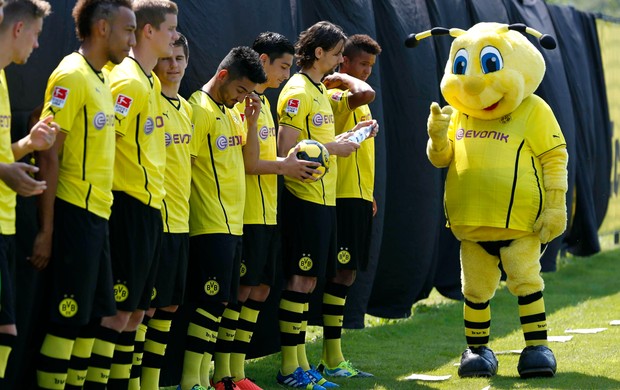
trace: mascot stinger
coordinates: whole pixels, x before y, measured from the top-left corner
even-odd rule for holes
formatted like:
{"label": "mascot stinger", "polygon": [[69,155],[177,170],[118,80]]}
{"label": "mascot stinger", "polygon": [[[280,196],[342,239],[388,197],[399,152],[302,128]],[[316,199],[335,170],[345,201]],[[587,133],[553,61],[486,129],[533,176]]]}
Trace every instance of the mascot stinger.
{"label": "mascot stinger", "polygon": [[478,23],[468,30],[437,28],[411,36],[406,41],[407,46],[415,46],[420,39],[433,35],[449,35],[454,37],[441,86],[442,95],[449,105],[442,108],[436,103],[432,103],[428,120],[427,156],[434,166],[448,169],[445,185],[445,212],[449,226],[461,245],[460,250],[465,332],[468,348],[463,352],[458,373],[461,377],[492,376],[497,373],[498,361],[489,344],[491,312],[489,304],[498,286],[501,276],[500,264],[507,276],[506,283],[510,292],[518,298],[519,315],[525,342],[517,367],[520,377],[554,376],[556,369],[556,359],[547,345],[547,327],[539,259],[548,242],[562,234],[566,227],[567,155],[565,139],[550,107],[534,93],[545,73],[545,63],[541,54],[522,33],[527,33],[537,37],[544,48],[555,48],[554,39],[522,24]]}

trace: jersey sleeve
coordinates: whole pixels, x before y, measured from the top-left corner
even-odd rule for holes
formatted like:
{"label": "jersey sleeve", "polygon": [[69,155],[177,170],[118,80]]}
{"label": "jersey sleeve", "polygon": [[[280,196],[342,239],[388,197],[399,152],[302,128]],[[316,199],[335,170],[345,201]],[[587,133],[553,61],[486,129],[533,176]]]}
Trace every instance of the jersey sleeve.
{"label": "jersey sleeve", "polygon": [[73,127],[73,123],[85,103],[85,95],[84,86],[86,82],[80,76],[80,72],[72,72],[70,73],[60,73],[50,76],[46,90],[44,107],[41,114],[41,119],[50,115],[54,115],[54,121],[59,125],[63,132],[68,133]]}
{"label": "jersey sleeve", "polygon": [[547,103],[540,99],[539,102],[532,111],[528,119],[526,137],[535,156],[539,156],[560,146],[566,145],[565,139],[558,123],[551,109]]}
{"label": "jersey sleeve", "polygon": [[278,110],[279,124],[292,127],[302,132],[306,125],[306,119],[309,114],[312,102],[312,98],[305,94],[303,90],[289,90],[284,96],[280,97]]}
{"label": "jersey sleeve", "polygon": [[327,91],[331,107],[334,114],[335,115],[343,114],[352,112],[348,102],[349,90],[343,90],[335,88]]}
{"label": "jersey sleeve", "polygon": [[[120,136],[125,136],[129,125],[131,124],[133,120],[143,109],[144,104],[148,104],[149,99],[148,92],[137,80],[129,78],[121,78],[112,82],[111,89],[114,101],[114,112],[116,120],[116,133]],[[114,78],[114,71],[111,76]]]}
{"label": "jersey sleeve", "polygon": [[196,158],[198,155],[202,145],[207,141],[207,136],[209,131],[210,125],[207,114],[206,110],[198,105],[191,105],[192,113],[191,119],[192,117],[193,134],[192,139],[190,143],[190,153],[192,158]]}

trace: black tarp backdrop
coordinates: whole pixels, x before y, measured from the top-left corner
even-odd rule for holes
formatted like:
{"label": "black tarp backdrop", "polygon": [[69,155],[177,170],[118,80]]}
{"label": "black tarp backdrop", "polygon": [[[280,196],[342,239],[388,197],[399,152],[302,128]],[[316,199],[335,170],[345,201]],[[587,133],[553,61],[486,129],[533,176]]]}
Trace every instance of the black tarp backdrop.
{"label": "black tarp backdrop", "polygon": [[[523,22],[541,31],[557,36],[560,44],[556,51],[541,50],[547,62],[547,74],[538,92],[553,108],[567,138],[571,155],[569,201],[575,191],[577,202],[573,223],[567,236],[578,254],[597,251],[596,231],[604,215],[609,189],[610,127],[594,17],[565,7],[551,7],[552,20],[543,1],[519,0],[384,0],[318,1],[276,0],[268,2],[180,0],[179,28],[190,40],[190,63],[180,93],[187,97],[210,78],[222,58],[232,46],[249,45],[260,31],[279,31],[294,40],[301,31],[318,20],[329,20],[342,26],[347,34],[366,33],[376,38],[384,49],[368,82],[379,92],[371,108],[382,127],[376,142],[377,158],[376,196],[380,211],[375,221],[369,271],[360,274],[347,302],[345,327],[363,328],[364,312],[387,318],[407,318],[414,302],[427,296],[433,285],[448,297],[460,298],[458,243],[446,228],[443,213],[443,172],[431,166],[425,155],[428,108],[432,101],[443,102],[438,88],[452,38],[446,37],[429,38],[412,51],[404,48],[403,41],[409,33],[423,31],[435,26],[467,28],[478,21]],[[32,270],[26,262],[36,227],[34,200],[20,198],[18,202],[17,314],[20,336],[9,367],[8,388],[28,388],[33,379],[32,363],[39,345],[44,303],[44,276]],[[30,111],[42,101],[46,80],[62,57],[78,47],[70,14],[73,0],[51,0],[54,12],[46,21],[40,44],[27,65],[6,68],[12,102],[15,138],[25,133],[25,122]],[[259,321],[251,357],[278,351],[277,308],[279,289],[277,285]],[[183,338],[182,325],[174,327],[169,359],[162,375],[162,384],[178,383]],[[547,251],[543,264],[546,270],[553,270],[561,239]],[[278,90],[266,93],[275,108]],[[591,86],[591,92],[575,88],[586,84]],[[577,118],[576,113],[586,113],[589,118]],[[574,52],[580,57],[578,62],[566,65],[575,59]],[[590,73],[584,72],[581,66],[589,67]]]}

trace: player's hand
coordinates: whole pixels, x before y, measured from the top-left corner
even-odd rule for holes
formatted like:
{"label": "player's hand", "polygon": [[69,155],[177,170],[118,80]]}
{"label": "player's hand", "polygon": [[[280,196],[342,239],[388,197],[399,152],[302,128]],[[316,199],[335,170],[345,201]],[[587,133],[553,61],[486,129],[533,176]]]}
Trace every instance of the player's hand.
{"label": "player's hand", "polygon": [[46,268],[49,263],[51,257],[52,243],[52,234],[47,232],[39,232],[36,236],[33,244],[33,248],[32,255],[26,259],[28,260],[34,268],[40,271]]}
{"label": "player's hand", "polygon": [[259,118],[262,102],[260,98],[256,93],[252,92],[245,97],[245,110],[244,108],[245,119],[249,125],[255,124]]}
{"label": "player's hand", "polygon": [[0,164],[0,177],[13,191],[22,196],[31,196],[41,194],[47,187],[45,181],[37,181],[28,174],[38,172],[39,168],[22,162],[16,162],[9,164]]}
{"label": "player's hand", "polygon": [[566,228],[567,222],[567,215],[565,203],[565,193],[561,190],[551,190],[546,192],[545,206],[541,214],[534,224],[533,229],[535,233],[538,233],[541,243],[546,244],[562,234]]}
{"label": "player's hand", "polygon": [[373,217],[375,217],[378,211],[378,205],[375,198],[373,197],[372,213]]}
{"label": "player's hand", "polygon": [[49,149],[54,143],[57,135],[60,130],[60,126],[52,120],[54,116],[50,115],[35,124],[30,131],[28,146],[32,151],[40,151]]}
{"label": "player's hand", "polygon": [[453,112],[452,106],[445,106],[441,109],[438,103],[433,102],[430,107],[430,112],[427,123],[427,128],[429,136],[433,143],[433,148],[436,150],[442,150],[447,145],[448,141],[447,134],[451,116]]}
{"label": "player's hand", "polygon": [[329,75],[328,75],[323,78],[322,82],[328,90],[329,89],[336,88],[340,87],[343,83],[343,74],[338,72],[335,72]]}
{"label": "player's hand", "polygon": [[297,154],[301,148],[297,144],[294,149],[283,161],[283,174],[290,177],[301,181],[310,180],[316,181],[318,179],[312,175],[316,174],[318,177],[321,172],[315,168],[320,167],[321,163],[297,159]]}

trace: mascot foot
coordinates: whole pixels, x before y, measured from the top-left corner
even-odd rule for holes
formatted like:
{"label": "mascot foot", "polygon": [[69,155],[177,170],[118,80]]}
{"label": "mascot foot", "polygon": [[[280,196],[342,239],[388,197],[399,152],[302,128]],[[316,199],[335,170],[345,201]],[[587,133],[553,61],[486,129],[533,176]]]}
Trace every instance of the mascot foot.
{"label": "mascot foot", "polygon": [[527,346],[521,353],[518,365],[518,371],[521,378],[544,377],[553,377],[555,374],[557,366],[553,352],[547,346],[541,345],[536,346]]}
{"label": "mascot foot", "polygon": [[484,346],[478,347],[468,348],[463,352],[460,365],[458,371],[458,375],[461,377],[490,377],[496,374],[498,367],[498,362],[496,357],[492,350]]}

